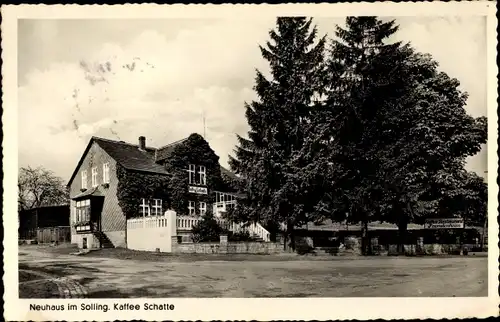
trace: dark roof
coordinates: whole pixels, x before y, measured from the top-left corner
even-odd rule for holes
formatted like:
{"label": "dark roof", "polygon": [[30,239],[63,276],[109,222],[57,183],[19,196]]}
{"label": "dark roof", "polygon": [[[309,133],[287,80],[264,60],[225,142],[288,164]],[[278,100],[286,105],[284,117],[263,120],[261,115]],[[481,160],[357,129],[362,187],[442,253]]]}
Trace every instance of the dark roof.
{"label": "dark roof", "polygon": [[187,140],[189,138],[185,138],[171,143],[162,147],[156,149],[156,152],[154,157],[156,162],[159,161],[169,158],[175,147],[181,144]]}
{"label": "dark roof", "polygon": [[[185,138],[171,143],[162,147],[156,149],[155,158],[156,162],[169,158],[172,152],[174,151],[175,147],[176,147],[185,142],[189,138]],[[220,167],[222,176],[223,175],[225,175],[232,179],[240,179],[238,176],[229,170],[221,166]]]}
{"label": "dark roof", "polygon": [[[145,150],[140,150],[138,145],[132,144],[122,141],[118,141],[96,137],[92,137],[72,175],[68,183],[68,187],[76,175],[80,166],[93,143],[95,142],[118,163],[126,169],[130,170],[168,175],[169,174],[163,166],[157,163],[159,161],[164,160],[169,157],[176,146],[185,142],[188,138],[176,141],[160,148],[147,147]],[[237,176],[225,168],[221,167],[221,172],[232,178],[238,178]]]}
{"label": "dark roof", "polygon": [[118,141],[96,137],[92,137],[82,155],[73,173],[68,182],[68,186],[70,186],[91,146],[95,142],[118,163],[128,170],[138,171],[162,174],[168,174],[164,167],[156,163],[155,162],[155,153],[156,149],[151,147],[145,149],[145,151],[139,149],[139,146],[122,141]]}
{"label": "dark roof", "polygon": [[225,175],[234,180],[238,180],[241,178],[229,170],[221,166],[220,165],[221,174],[224,175]]}
{"label": "dark roof", "polygon": [[[348,225],[344,222],[341,223],[337,222],[333,222],[330,220],[325,220],[323,223],[319,224],[310,223],[301,227],[295,228],[297,229],[315,231],[343,231],[347,230],[352,231],[361,231],[361,224],[350,224]],[[398,226],[394,224],[383,222],[385,223],[377,222],[370,222],[368,225],[368,230],[398,230]],[[409,223],[407,229],[410,230],[418,230],[425,229],[424,225]],[[465,228],[478,228],[466,225]]]}
{"label": "dark roof", "polygon": [[[361,224],[350,224],[348,225],[345,223],[332,222],[331,220],[327,220],[320,224],[310,223],[301,227],[295,229],[304,229],[314,231],[342,231],[346,230],[355,231],[361,231]],[[397,225],[392,224],[388,223],[372,222],[368,224],[368,230],[396,230],[398,229]],[[423,229],[423,225],[408,224],[408,230]]]}
{"label": "dark roof", "polygon": [[74,200],[80,199],[84,197],[90,196],[94,196],[98,197],[99,196],[103,196],[103,195],[99,189],[97,188],[99,187],[93,187],[95,188],[88,189],[79,194],[72,198]]}
{"label": "dark roof", "polygon": [[129,170],[133,170],[163,174],[168,174],[168,173],[163,166],[155,162],[155,148],[147,148],[144,150],[140,150],[139,146],[121,141],[116,141],[94,137],[95,142],[113,158],[117,162],[125,168]]}

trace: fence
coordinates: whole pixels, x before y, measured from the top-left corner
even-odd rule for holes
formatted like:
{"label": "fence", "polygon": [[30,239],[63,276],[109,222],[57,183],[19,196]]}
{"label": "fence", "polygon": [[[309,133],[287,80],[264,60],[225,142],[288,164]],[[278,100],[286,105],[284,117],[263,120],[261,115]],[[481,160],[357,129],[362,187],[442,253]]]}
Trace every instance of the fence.
{"label": "fence", "polygon": [[38,243],[51,243],[55,242],[60,243],[67,243],[71,242],[71,230],[69,226],[58,226],[56,227],[52,227],[38,228],[36,231],[36,239]]}

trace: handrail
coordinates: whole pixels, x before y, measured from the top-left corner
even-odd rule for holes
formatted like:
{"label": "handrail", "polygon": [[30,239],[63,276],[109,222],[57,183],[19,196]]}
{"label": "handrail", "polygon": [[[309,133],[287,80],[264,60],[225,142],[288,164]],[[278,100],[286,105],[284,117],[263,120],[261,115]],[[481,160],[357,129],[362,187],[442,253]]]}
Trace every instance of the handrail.
{"label": "handrail", "polygon": [[[259,237],[261,239],[266,242],[270,242],[270,233],[259,223],[252,223],[247,226],[241,223],[230,222],[220,218],[216,219],[220,226],[234,233],[247,231],[250,235]],[[149,217],[127,219],[127,229],[150,228],[154,228],[167,227],[168,223],[166,218],[161,216],[151,216]],[[176,217],[176,225],[177,229],[186,230],[191,230],[198,223],[200,219],[196,217],[184,216]]]}

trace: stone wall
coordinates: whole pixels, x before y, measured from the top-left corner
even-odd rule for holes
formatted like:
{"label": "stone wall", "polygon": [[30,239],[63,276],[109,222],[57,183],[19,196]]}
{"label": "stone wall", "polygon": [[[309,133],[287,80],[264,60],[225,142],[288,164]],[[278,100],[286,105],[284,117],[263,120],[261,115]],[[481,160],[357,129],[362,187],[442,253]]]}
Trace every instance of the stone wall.
{"label": "stone wall", "polygon": [[[404,245],[404,249],[405,255],[411,256],[420,255],[460,255],[462,248],[459,244],[425,244],[423,245]],[[387,252],[388,255],[398,255],[397,249],[397,245],[389,245]]]}
{"label": "stone wall", "polygon": [[230,242],[226,243],[214,242],[209,243],[190,243],[172,244],[172,252],[177,253],[181,253],[220,254],[275,254],[283,252],[283,245],[279,243],[261,242]]}
{"label": "stone wall", "polygon": [[[426,244],[422,245],[412,244],[410,245],[404,245],[404,255],[408,256],[439,255],[460,255],[462,250],[461,246],[457,244]],[[351,243],[347,243],[342,247],[318,247],[314,249],[313,253],[320,255],[345,256],[352,255],[361,255],[361,246],[359,241]],[[382,246],[384,245],[374,245],[372,240],[372,255],[379,256],[394,256],[399,255],[396,245]],[[469,251],[475,246],[473,245],[464,245]]]}

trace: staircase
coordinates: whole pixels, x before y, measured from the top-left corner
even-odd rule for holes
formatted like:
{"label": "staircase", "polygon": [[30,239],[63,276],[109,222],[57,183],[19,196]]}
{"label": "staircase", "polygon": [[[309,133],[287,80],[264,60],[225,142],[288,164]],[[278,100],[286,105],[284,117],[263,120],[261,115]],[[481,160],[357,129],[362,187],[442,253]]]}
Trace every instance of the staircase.
{"label": "staircase", "polygon": [[247,231],[251,237],[257,241],[262,242],[270,242],[270,233],[259,223],[253,223],[249,225],[245,225],[240,223],[233,223],[235,222],[230,223],[223,220],[218,220],[219,224],[224,228],[234,233],[240,232]]}
{"label": "staircase", "polygon": [[248,231],[252,237],[256,239],[258,241],[266,242],[270,242],[270,234],[261,224],[257,223],[253,223],[247,227]]}
{"label": "staircase", "polygon": [[101,248],[114,248],[114,246],[112,242],[109,239],[104,232],[100,231],[94,231],[93,233],[96,238],[100,241]]}
{"label": "staircase", "polygon": [[265,241],[262,237],[255,233],[254,233],[252,234],[251,235],[252,239],[253,239],[258,242],[263,242]]}

